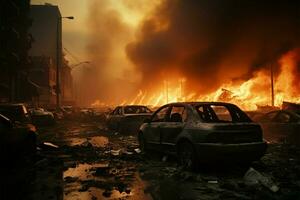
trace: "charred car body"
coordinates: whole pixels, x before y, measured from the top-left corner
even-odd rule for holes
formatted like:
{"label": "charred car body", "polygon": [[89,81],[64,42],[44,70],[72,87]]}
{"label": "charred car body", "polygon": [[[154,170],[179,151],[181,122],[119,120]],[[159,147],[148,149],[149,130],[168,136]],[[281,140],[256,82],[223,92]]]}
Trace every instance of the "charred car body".
{"label": "charred car body", "polygon": [[260,123],[263,129],[264,135],[267,141],[274,143],[281,142],[283,142],[295,144],[300,144],[300,115],[295,112],[288,110],[279,110],[275,111],[272,111],[256,119],[257,122]]}
{"label": "charred car body", "polygon": [[107,125],[109,129],[117,131],[120,133],[137,133],[139,129],[139,127],[143,124],[144,120],[148,118],[152,115],[152,111],[148,108],[146,106],[134,105],[129,105],[127,106],[119,106],[114,109],[107,117]]}
{"label": "charred car body", "polygon": [[40,126],[49,125],[53,125],[55,124],[55,120],[54,115],[52,112],[47,111],[42,108],[33,108],[35,109],[30,109],[31,117],[33,124],[38,125],[36,126],[42,125]]}
{"label": "charred car body", "polygon": [[262,137],[262,130],[259,124],[253,122],[245,113],[236,106],[228,103],[204,102],[195,102],[191,103],[174,103],[163,106],[156,111],[148,121],[141,126],[138,137],[141,149],[147,152],[149,150],[157,150],[165,153],[176,154],[181,164],[187,167],[196,167],[199,162],[209,162],[222,160],[225,161],[235,161],[243,163],[248,163],[261,158],[265,153],[267,146]]}

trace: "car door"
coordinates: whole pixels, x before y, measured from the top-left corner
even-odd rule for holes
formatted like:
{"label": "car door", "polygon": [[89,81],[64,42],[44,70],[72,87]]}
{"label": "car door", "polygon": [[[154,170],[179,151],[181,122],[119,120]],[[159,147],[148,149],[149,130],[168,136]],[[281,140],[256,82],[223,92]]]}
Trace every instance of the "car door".
{"label": "car door", "polygon": [[160,129],[161,136],[160,137],[160,142],[162,146],[162,147],[165,151],[174,152],[176,151],[175,146],[177,137],[182,131],[184,127],[185,123],[187,119],[187,113],[186,109],[184,105],[175,105],[173,106],[172,106],[170,111],[167,117],[166,118],[165,122],[161,122]]}
{"label": "car door", "polygon": [[116,127],[116,130],[119,130],[121,126],[121,122],[122,123],[124,118],[125,118],[124,112],[124,108],[122,107],[120,107],[117,111],[117,112],[114,119]]}
{"label": "car door", "polygon": [[115,130],[117,127],[116,120],[117,120],[120,108],[121,107],[116,107],[114,111],[109,115],[107,125],[108,123],[108,128]]}
{"label": "car door", "polygon": [[12,124],[8,119],[0,114],[0,141],[1,153],[5,150],[6,150],[5,148],[10,146],[12,145],[16,145],[15,141],[19,138],[17,138],[18,135],[14,132],[12,130],[13,125]]}
{"label": "car door", "polygon": [[166,118],[168,115],[170,110],[170,106],[163,106],[154,113],[151,118],[149,123],[148,124],[146,131],[144,134],[144,136],[146,140],[150,145],[149,147],[160,147],[160,128],[161,124],[165,122]]}

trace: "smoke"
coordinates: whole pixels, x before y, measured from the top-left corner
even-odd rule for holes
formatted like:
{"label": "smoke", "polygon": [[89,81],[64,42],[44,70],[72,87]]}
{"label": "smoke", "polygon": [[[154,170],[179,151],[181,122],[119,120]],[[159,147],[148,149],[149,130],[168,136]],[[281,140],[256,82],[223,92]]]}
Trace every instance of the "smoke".
{"label": "smoke", "polygon": [[125,22],[119,10],[114,7],[111,1],[107,0],[91,0],[89,6],[89,14],[86,21],[88,27],[89,35],[86,48],[88,58],[91,62],[89,73],[85,74],[85,79],[81,80],[81,84],[85,86],[86,93],[81,92],[81,97],[83,94],[84,98],[82,103],[86,104],[90,104],[97,99],[103,102],[108,102],[117,101],[130,94],[134,88],[134,82],[138,79],[138,75],[134,70],[134,68],[127,58],[124,50],[127,43],[133,39],[133,30],[128,23]]}
{"label": "smoke", "polygon": [[146,14],[156,5],[161,1],[159,0],[154,1],[144,0],[89,0],[88,15],[86,21],[87,28],[89,32],[86,49],[87,59],[92,63],[88,71],[81,74],[83,78],[79,81],[82,88],[79,96],[85,97],[79,103],[89,105],[97,100],[97,102],[102,102],[112,104],[117,104],[135,95],[141,81],[141,73],[136,67],[128,58],[125,50],[128,43],[134,40],[137,25]]}
{"label": "smoke", "polygon": [[213,91],[223,83],[229,81],[251,78],[255,72],[263,68],[267,68],[273,62],[276,73],[279,69],[277,60],[285,53],[299,46],[300,20],[300,2],[291,0],[280,1],[276,0],[193,0],[163,0],[150,15],[145,17],[137,31],[135,39],[126,46],[126,52],[128,57],[142,74],[141,88],[150,88],[156,81],[175,76],[187,77],[187,88],[205,93]]}

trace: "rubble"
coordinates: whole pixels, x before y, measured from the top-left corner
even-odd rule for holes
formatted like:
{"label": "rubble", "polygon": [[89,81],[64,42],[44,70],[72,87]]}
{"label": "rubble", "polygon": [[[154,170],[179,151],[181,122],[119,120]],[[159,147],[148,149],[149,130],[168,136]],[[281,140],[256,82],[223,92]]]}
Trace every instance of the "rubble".
{"label": "rubble", "polygon": [[271,178],[264,176],[260,173],[254,169],[253,168],[249,168],[249,169],[246,173],[244,177],[245,183],[246,185],[250,186],[262,184],[264,186],[268,188],[273,192],[277,192],[279,191],[279,187],[271,180]]}
{"label": "rubble", "polygon": [[[75,196],[79,198],[81,194],[89,194],[89,198],[100,199],[104,198],[121,199],[131,196],[135,199],[175,199],[179,197],[183,199],[250,199],[279,199],[287,197],[293,197],[292,199],[299,197],[300,185],[299,181],[300,167],[299,157],[300,149],[296,146],[282,144],[278,145],[271,145],[266,155],[258,162],[253,163],[251,168],[230,167],[226,170],[223,166],[215,166],[201,169],[196,172],[186,171],[177,164],[177,160],[171,156],[145,155],[140,152],[135,136],[114,135],[109,132],[99,130],[97,126],[88,125],[80,126],[79,132],[66,131],[60,133],[60,138],[49,139],[47,133],[43,134],[47,136],[45,140],[57,145],[58,149],[52,147],[40,149],[41,158],[36,163],[38,170],[53,170],[57,174],[56,178],[63,181],[63,191],[64,199],[71,199]],[[94,137],[104,137],[109,141],[104,145],[99,145],[92,143]],[[71,130],[78,130],[78,125],[71,123],[63,125],[58,124],[62,129]],[[83,139],[84,144],[71,145],[70,141],[71,137]],[[63,161],[59,169],[49,169],[55,162],[55,158]],[[38,190],[43,191],[55,190],[47,184],[41,184]],[[86,136],[86,128],[90,131],[91,135]],[[97,132],[91,131],[92,127],[97,128]],[[46,200],[51,199],[46,196]],[[38,175],[42,177],[47,175]]]}

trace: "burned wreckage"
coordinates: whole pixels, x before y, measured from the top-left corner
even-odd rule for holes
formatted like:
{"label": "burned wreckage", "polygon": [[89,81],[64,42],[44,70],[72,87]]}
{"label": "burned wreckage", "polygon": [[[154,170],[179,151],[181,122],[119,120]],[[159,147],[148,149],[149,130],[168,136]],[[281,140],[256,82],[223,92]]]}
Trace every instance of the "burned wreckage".
{"label": "burned wreckage", "polygon": [[106,118],[107,123],[107,127],[112,130],[117,131],[120,133],[137,133],[139,129],[139,128],[143,123],[145,119],[149,118],[152,114],[152,112],[148,107],[139,105],[130,105],[126,106],[119,106],[115,108],[112,112],[107,115],[107,120]]}
{"label": "burned wreckage", "polygon": [[263,139],[262,129],[259,124],[255,123],[240,109],[235,105],[227,103],[205,102],[196,102],[192,103],[173,103],[165,105],[158,109],[147,122],[141,126],[138,136],[140,147],[145,153],[150,150],[154,150],[177,155],[181,165],[188,168],[195,168],[202,162],[222,160],[225,161],[234,161],[240,163],[249,163],[253,161],[258,160],[265,154],[267,148],[267,144]]}

